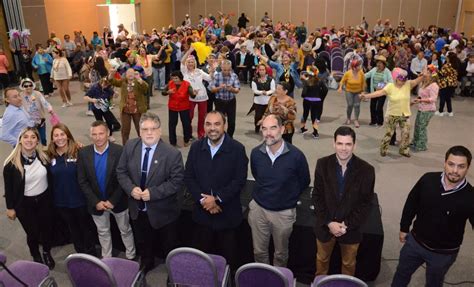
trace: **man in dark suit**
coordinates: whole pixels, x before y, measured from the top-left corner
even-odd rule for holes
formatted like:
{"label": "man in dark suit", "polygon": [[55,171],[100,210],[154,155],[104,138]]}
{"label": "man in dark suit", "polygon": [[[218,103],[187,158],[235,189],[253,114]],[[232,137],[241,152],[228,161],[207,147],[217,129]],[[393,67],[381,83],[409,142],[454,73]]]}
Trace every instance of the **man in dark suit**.
{"label": "man in dark suit", "polygon": [[236,71],[238,75],[242,74],[242,80],[244,84],[247,84],[249,79],[249,72],[250,74],[250,80],[251,80],[255,70],[255,56],[248,52],[247,49],[246,45],[241,45],[240,50],[236,53],[235,58],[236,67]]}
{"label": "man in dark suit", "polygon": [[80,187],[86,198],[89,212],[92,216],[97,228],[100,243],[102,250],[102,257],[112,257],[112,241],[110,225],[110,213],[114,216],[121,234],[122,239],[126,249],[126,257],[129,259],[134,259],[136,254],[132,229],[130,225],[127,207],[127,198],[117,180],[116,167],[119,161],[122,151],[122,147],[108,141],[109,130],[107,124],[102,121],[96,121],[91,124],[90,135],[94,144],[85,147],[79,150],[77,163],[78,165],[78,180]]}
{"label": "man in dark suit", "polygon": [[191,146],[186,163],[185,176],[185,183],[188,191],[193,197],[196,203],[193,213],[193,219],[196,224],[194,234],[194,245],[203,252],[218,254],[224,256],[229,263],[233,263],[233,255],[236,248],[235,232],[242,220],[242,210],[240,200],[240,193],[246,182],[248,165],[248,159],[243,145],[229,136],[225,132],[225,116],[217,111],[211,111],[206,116],[204,126],[206,137],[196,142]]}
{"label": "man in dark suit", "polygon": [[150,112],[142,114],[140,121],[140,137],[127,142],[117,168],[118,181],[129,197],[129,211],[135,227],[137,243],[141,258],[141,267],[146,273],[154,268],[154,261],[153,244],[156,236],[165,257],[177,244],[177,222],[180,212],[177,195],[183,188],[184,171],[181,153],[176,149],[161,140],[161,122],[158,116]]}
{"label": "man in dark suit", "polygon": [[357,250],[362,239],[360,228],[367,218],[374,193],[375,174],[373,166],[354,155],[356,135],[353,129],[344,126],[338,128],[334,134],[334,142],[335,154],[321,158],[317,161],[313,193],[313,199],[316,212],[316,223],[315,230],[317,241],[316,275],[324,275],[328,273],[330,259],[336,240],[340,245],[342,260],[342,274],[354,275],[355,271]]}

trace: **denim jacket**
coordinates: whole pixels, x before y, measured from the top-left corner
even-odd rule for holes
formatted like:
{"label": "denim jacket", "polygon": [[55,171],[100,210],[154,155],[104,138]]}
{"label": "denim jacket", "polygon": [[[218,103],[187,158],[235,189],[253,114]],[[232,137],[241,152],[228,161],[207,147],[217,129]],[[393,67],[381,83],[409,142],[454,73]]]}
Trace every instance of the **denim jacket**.
{"label": "denim jacket", "polygon": [[[294,81],[296,87],[301,88],[302,88],[302,82],[301,82],[299,74],[297,70],[298,66],[298,62],[293,62],[290,66],[290,74]],[[269,59],[268,63],[270,67],[276,70],[276,83],[278,84],[280,78],[284,72],[284,68],[282,64],[276,62]]]}

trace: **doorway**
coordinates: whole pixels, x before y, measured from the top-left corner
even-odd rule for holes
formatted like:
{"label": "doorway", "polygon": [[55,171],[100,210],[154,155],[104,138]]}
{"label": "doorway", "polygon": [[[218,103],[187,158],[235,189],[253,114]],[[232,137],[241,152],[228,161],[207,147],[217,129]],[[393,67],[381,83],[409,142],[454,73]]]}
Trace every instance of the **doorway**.
{"label": "doorway", "polygon": [[112,4],[108,6],[109,10],[110,26],[114,36],[118,36],[118,30],[117,26],[120,24],[124,24],[124,28],[128,30],[130,34],[138,33],[137,21],[136,14],[136,9],[134,4]]}

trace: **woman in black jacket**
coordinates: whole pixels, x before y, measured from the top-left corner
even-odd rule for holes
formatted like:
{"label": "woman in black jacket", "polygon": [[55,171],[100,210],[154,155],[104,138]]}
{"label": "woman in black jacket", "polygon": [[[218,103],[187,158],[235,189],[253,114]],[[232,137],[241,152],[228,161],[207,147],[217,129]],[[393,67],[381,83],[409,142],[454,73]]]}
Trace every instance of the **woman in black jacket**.
{"label": "woman in black jacket", "polygon": [[[26,233],[28,246],[31,254],[35,262],[44,263],[52,270],[56,264],[50,253],[51,248],[53,220],[53,205],[51,193],[48,185],[50,174],[48,166],[48,156],[41,149],[39,143],[39,133],[35,128],[27,127],[20,134],[18,143],[14,149],[5,161],[3,173],[5,196],[7,211],[7,217],[12,220],[18,218],[22,226]],[[43,253],[41,257],[39,249],[40,243],[43,248]]]}

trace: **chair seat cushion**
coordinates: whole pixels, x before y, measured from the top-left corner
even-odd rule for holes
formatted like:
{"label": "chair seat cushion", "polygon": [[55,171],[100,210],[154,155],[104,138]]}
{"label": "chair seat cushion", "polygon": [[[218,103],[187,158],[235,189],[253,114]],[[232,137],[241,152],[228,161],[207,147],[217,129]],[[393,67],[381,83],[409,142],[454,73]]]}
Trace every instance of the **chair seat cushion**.
{"label": "chair seat cushion", "polygon": [[283,273],[288,282],[288,286],[293,286],[294,278],[294,276],[291,270],[287,268],[283,267],[276,267],[277,269]]}
{"label": "chair seat cushion", "polygon": [[[49,270],[46,265],[35,262],[27,261],[23,260],[19,260],[8,266],[8,269],[14,274],[21,280],[29,286],[38,286],[49,274]],[[5,270],[0,272],[0,281],[6,286],[10,287],[24,286],[21,284],[7,273]]]}
{"label": "chair seat cushion", "polygon": [[126,286],[132,286],[134,280],[136,276],[139,271],[139,265],[137,262],[125,259],[119,258],[105,258],[101,260],[110,268],[113,275],[119,287]]}

